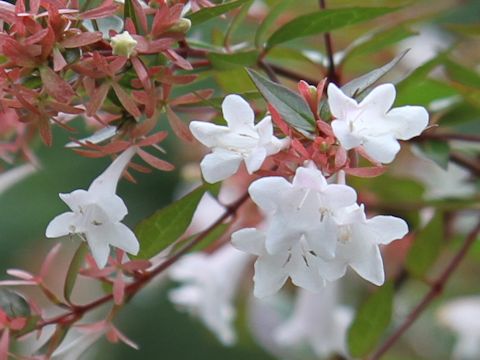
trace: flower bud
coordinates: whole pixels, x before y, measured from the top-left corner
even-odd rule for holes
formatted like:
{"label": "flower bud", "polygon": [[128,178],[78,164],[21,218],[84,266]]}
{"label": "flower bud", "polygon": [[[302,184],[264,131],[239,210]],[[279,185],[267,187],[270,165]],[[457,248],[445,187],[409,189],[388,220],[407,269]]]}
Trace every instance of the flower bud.
{"label": "flower bud", "polygon": [[112,53],[115,55],[130,57],[134,51],[137,44],[137,41],[130,35],[128,31],[124,31],[122,34],[118,34],[111,38],[111,42],[110,42],[112,49]]}
{"label": "flower bud", "polygon": [[191,22],[189,19],[185,18],[180,18],[176,23],[169,28],[169,31],[172,32],[178,32],[185,33],[189,30],[191,26]]}

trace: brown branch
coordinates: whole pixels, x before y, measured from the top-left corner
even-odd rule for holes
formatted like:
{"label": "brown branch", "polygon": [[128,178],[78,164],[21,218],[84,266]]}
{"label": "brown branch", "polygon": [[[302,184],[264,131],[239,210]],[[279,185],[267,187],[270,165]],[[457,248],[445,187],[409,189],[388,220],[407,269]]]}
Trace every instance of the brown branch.
{"label": "brown branch", "polygon": [[266,73],[270,80],[276,83],[279,83],[279,80],[275,72],[272,68],[271,65],[266,62],[262,59],[259,59],[257,63],[259,67],[263,69]]}
{"label": "brown branch", "polygon": [[396,330],[369,359],[372,360],[379,360],[399,339],[421,315],[434,299],[440,296],[447,282],[453,273],[457,268],[475,242],[480,232],[480,220],[473,230],[468,235],[465,241],[460,249],[437,279],[432,284],[430,290],[406,318],[402,325],[396,329]]}
{"label": "brown branch", "polygon": [[[171,257],[159,265],[149,272],[140,277],[134,282],[128,285],[125,289],[126,298],[131,298],[153,279],[172,265],[199,243],[217,227],[230,217],[235,214],[238,210],[246,201],[250,197],[247,191],[236,201],[227,207],[223,215],[218,219],[204,231],[191,241],[184,246]],[[59,324],[72,323],[80,319],[86,313],[96,308],[113,300],[113,294],[109,294],[100,298],[85,305],[77,306],[73,307],[71,311],[60,315],[50,319],[39,322],[36,327],[31,330],[40,329],[47,325],[54,324]]]}
{"label": "brown branch", "polygon": [[480,176],[480,164],[478,161],[474,160],[469,157],[459,153],[454,152],[450,152],[450,160],[451,160],[457,164],[469,170],[474,174],[477,176]]}
{"label": "brown branch", "polygon": [[[340,79],[335,67],[334,58],[333,44],[330,32],[325,32],[324,37],[325,48],[328,61],[328,68],[327,77],[329,81],[337,85],[341,84],[340,83]],[[326,0],[319,0],[319,5],[322,10],[326,9]]]}
{"label": "brown branch", "polygon": [[268,63],[268,64],[273,71],[279,75],[289,79],[292,80],[299,82],[297,81],[303,80],[312,85],[316,86],[319,82],[319,80],[306,76],[302,75],[290,70],[274,64]]}

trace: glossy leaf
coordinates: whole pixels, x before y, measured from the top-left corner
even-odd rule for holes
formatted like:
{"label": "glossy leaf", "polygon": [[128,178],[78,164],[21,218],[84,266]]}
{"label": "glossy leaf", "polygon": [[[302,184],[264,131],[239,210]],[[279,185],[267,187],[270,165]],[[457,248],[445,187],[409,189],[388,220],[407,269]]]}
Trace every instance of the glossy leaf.
{"label": "glossy leaf", "polygon": [[281,43],[303,37],[327,32],[347,26],[367,21],[397,10],[400,8],[373,7],[369,8],[354,7],[356,8],[329,9],[316,12],[298,17],[280,28],[271,35],[267,42],[267,49],[271,48]]}
{"label": "glossy leaf", "polygon": [[252,66],[256,64],[258,59],[259,53],[258,51],[253,50],[251,51],[241,52],[229,54],[215,53],[211,52],[208,56],[209,59],[214,68],[222,70],[228,70],[239,66],[246,67]]}
{"label": "glossy leaf", "polygon": [[248,74],[260,92],[269,104],[271,104],[280,114],[286,122],[299,129],[309,131],[313,131],[315,128],[315,122],[312,114],[307,104],[300,96],[284,86],[270,81],[251,69],[247,69]]}
{"label": "glossy leaf", "polygon": [[353,357],[361,357],[369,353],[376,345],[391,321],[394,292],[394,288],[392,283],[387,283],[381,287],[373,294],[361,305],[351,326],[348,332],[348,345],[350,353]]}
{"label": "glossy leaf", "polygon": [[256,32],[254,41],[257,48],[259,48],[263,46],[266,34],[266,33],[273,24],[278,17],[283,14],[288,7],[292,4],[293,0],[286,0],[282,1],[270,10],[266,17],[261,22]]}
{"label": "glossy leaf", "polygon": [[191,221],[195,211],[204,193],[209,190],[210,185],[203,185],[198,188],[184,197],[168,206],[155,212],[153,215],[144,220],[136,227],[135,232],[140,243],[140,251],[136,258],[141,258],[148,259],[158,254],[176,241],[187,229]]}
{"label": "glossy leaf", "polygon": [[23,296],[16,292],[5,288],[0,288],[0,307],[10,318],[23,317],[28,317],[31,313],[30,306]]}
{"label": "glossy leaf", "polygon": [[441,251],[443,240],[443,213],[437,213],[437,215],[429,222],[427,226],[420,231],[416,237],[414,242],[409,251],[406,261],[406,269],[414,276],[422,278],[435,262],[437,259]]}
{"label": "glossy leaf", "polygon": [[78,273],[84,262],[85,257],[88,252],[88,247],[86,242],[82,241],[75,253],[73,257],[69,266],[65,280],[64,287],[64,298],[69,302],[77,279]]}
{"label": "glossy leaf", "polygon": [[459,64],[452,61],[447,61],[445,63],[448,76],[454,81],[458,82],[466,86],[474,88],[480,89],[480,75],[476,72],[469,69]]}
{"label": "glossy leaf", "polygon": [[241,6],[251,0],[236,0],[238,1],[233,1],[212,7],[206,7],[187,16],[191,21],[193,26],[198,25],[211,19],[219,16]]}

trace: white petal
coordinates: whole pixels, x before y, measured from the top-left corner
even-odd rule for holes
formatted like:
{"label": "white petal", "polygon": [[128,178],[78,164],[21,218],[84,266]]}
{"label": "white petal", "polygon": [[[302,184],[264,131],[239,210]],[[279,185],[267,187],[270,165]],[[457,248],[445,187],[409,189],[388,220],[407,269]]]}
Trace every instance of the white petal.
{"label": "white petal", "polygon": [[265,235],[261,232],[254,228],[245,228],[240,230],[239,230],[232,234],[231,239],[232,245],[239,250],[243,251],[247,253],[259,256],[265,252],[264,241],[265,243]]}
{"label": "white petal", "polygon": [[378,244],[388,244],[394,240],[403,238],[409,231],[407,223],[403,219],[392,216],[376,216],[366,221],[369,229],[375,233],[375,239]]}
{"label": "white petal", "polygon": [[325,280],[321,278],[317,268],[315,258],[312,256],[307,255],[309,254],[303,256],[299,254],[298,256],[292,256],[289,266],[290,272],[290,276],[294,284],[305,289],[316,293],[320,291],[325,285]]}
{"label": "white petal", "polygon": [[87,191],[82,189],[78,189],[70,193],[60,193],[59,196],[74,212],[84,211],[80,208],[95,202],[95,200],[91,193]]}
{"label": "white petal", "polygon": [[132,158],[136,152],[136,147],[131,147],[126,150],[114,160],[106,170],[93,181],[89,188],[89,192],[92,192],[93,194],[100,195],[115,194],[116,190],[117,184],[123,172]]}
{"label": "white petal", "polygon": [[317,268],[320,275],[328,281],[334,281],[339,279],[345,275],[347,268],[346,262],[342,259],[333,259],[328,261],[324,261],[318,258],[317,264]]}
{"label": "white petal", "polygon": [[283,285],[289,276],[284,272],[283,267],[286,261],[286,257],[274,256],[266,255],[268,256],[262,256],[258,258],[255,264],[254,287],[254,295],[259,298],[261,298],[275,294]]}
{"label": "white petal", "polygon": [[349,150],[361,145],[361,138],[354,135],[349,127],[349,123],[344,120],[334,120],[331,124],[333,132],[344,149]]}
{"label": "white petal", "polygon": [[139,250],[139,243],[134,233],[125,225],[121,223],[113,223],[111,224],[107,224],[103,226],[99,226],[99,228],[102,228],[103,236],[108,237],[109,243],[113,246],[125,251],[126,252],[133,255],[137,255]]}
{"label": "white petal", "polygon": [[96,203],[107,215],[111,222],[118,222],[122,220],[128,213],[127,207],[122,199],[116,194],[112,195],[104,196],[98,199]]}
{"label": "white petal", "polygon": [[331,114],[338,119],[345,119],[349,113],[357,111],[358,107],[357,103],[354,99],[350,98],[343,93],[334,83],[330,83],[327,90],[328,96],[328,102],[330,109]]}
{"label": "white petal", "polygon": [[247,102],[243,98],[238,95],[233,94],[226,96],[222,104],[223,115],[230,129],[236,132],[241,132],[246,130],[253,131],[254,123],[254,114],[253,110]]}
{"label": "white petal", "polygon": [[281,177],[265,177],[255,181],[250,185],[248,190],[251,198],[263,211],[270,212],[275,210],[283,197],[282,195],[287,195],[292,189],[292,185],[288,181]]}
{"label": "white petal", "polygon": [[330,216],[325,216],[322,222],[317,226],[310,231],[305,234],[306,239],[311,249],[316,255],[321,257],[324,259],[330,259],[334,258],[337,244],[337,225],[334,221]]}
{"label": "white petal", "polygon": [[200,164],[203,176],[207,182],[214,183],[225,179],[235,174],[239,167],[242,160],[242,156],[234,152],[229,151],[220,149],[216,149],[213,153],[206,155]]}
{"label": "white petal", "polygon": [[48,225],[46,231],[46,236],[50,238],[61,237],[73,232],[72,228],[77,222],[77,215],[72,212],[66,212],[55,217]]}
{"label": "white petal", "polygon": [[260,144],[266,144],[272,141],[273,133],[273,127],[272,123],[271,118],[270,116],[266,116],[265,118],[260,121],[256,126],[255,124],[255,129],[258,133],[260,140]]}
{"label": "white petal", "polygon": [[320,192],[324,190],[327,186],[327,182],[321,171],[316,168],[298,167],[296,171],[295,176],[292,183],[294,187],[298,187],[310,189],[315,190]]}
{"label": "white petal", "polygon": [[385,136],[369,137],[364,139],[363,145],[367,154],[372,158],[377,161],[381,163],[391,163],[400,149],[400,146],[397,140],[390,135],[383,135]]}
{"label": "white petal", "polygon": [[350,262],[350,266],[362,277],[368,281],[378,286],[382,285],[384,283],[385,277],[383,266],[383,263],[380,251],[377,245],[371,245],[370,247],[364,250],[362,256],[353,256]]}
{"label": "white petal", "polygon": [[89,232],[85,234],[93,257],[97,265],[100,269],[104,268],[108,260],[109,255],[110,251],[109,243],[110,238],[108,232],[106,239],[103,235],[104,235],[102,231],[92,231],[94,232]]}
{"label": "white petal", "polygon": [[259,147],[254,149],[253,149],[249,155],[245,158],[245,163],[247,170],[249,174],[253,174],[255,171],[259,170],[263,163],[267,155],[266,152],[265,148]]}
{"label": "white petal", "polygon": [[425,108],[420,106],[406,106],[392,109],[387,115],[387,122],[395,122],[395,138],[402,140],[407,140],[412,138],[421,134],[428,124],[429,119],[429,115]]}
{"label": "white petal", "polygon": [[390,109],[394,102],[396,94],[395,88],[393,84],[383,84],[376,87],[363,99],[359,105],[365,112],[378,115],[384,115]]}
{"label": "white petal", "polygon": [[219,143],[219,138],[226,135],[229,131],[227,127],[217,125],[210,123],[199,121],[192,121],[189,126],[192,133],[195,138],[204,145],[210,148],[216,147]]}
{"label": "white petal", "polygon": [[352,205],[356,203],[357,195],[354,189],[349,186],[345,185],[337,184],[331,184],[326,187],[322,196],[322,200],[328,208],[335,209]]}
{"label": "white petal", "polygon": [[300,240],[302,236],[302,232],[297,229],[293,228],[293,229],[286,226],[288,223],[288,219],[285,219],[277,214],[271,218],[266,238],[265,245],[266,250],[270,254],[277,254],[282,252],[286,252],[292,245]]}

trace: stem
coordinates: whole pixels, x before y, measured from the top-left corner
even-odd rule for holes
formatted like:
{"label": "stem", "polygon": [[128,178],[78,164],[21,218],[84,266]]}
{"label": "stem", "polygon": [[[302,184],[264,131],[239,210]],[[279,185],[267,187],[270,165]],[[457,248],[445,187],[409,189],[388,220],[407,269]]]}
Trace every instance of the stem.
{"label": "stem", "polygon": [[450,152],[450,159],[454,162],[463,167],[468,169],[469,170],[477,176],[480,176],[480,164],[476,161],[462,154],[454,152]]}
{"label": "stem", "polygon": [[474,229],[469,233],[465,241],[460,249],[437,279],[432,284],[430,290],[412,311],[407,317],[403,323],[383,344],[369,359],[372,360],[377,360],[381,358],[399,339],[421,315],[434,299],[440,296],[448,280],[464,258],[476,240],[480,232],[480,222],[478,222]]}
{"label": "stem", "polygon": [[[339,77],[336,71],[335,66],[333,55],[334,54],[331,35],[328,31],[324,35],[324,40],[327,58],[328,60],[328,68],[327,77],[330,82],[339,85],[340,81]],[[326,9],[326,0],[319,0],[319,5],[322,10]]]}
{"label": "stem", "polygon": [[263,69],[266,73],[270,80],[276,83],[279,83],[279,80],[275,72],[270,65],[263,60],[264,59],[259,59],[258,62],[259,67]]}
{"label": "stem", "polygon": [[[215,229],[219,225],[223,223],[226,219],[235,214],[238,210],[250,197],[247,191],[241,197],[232,204],[228,206],[222,216],[215,221],[212,225],[191,241],[184,246],[176,253],[164,262],[160,264],[151,271],[145,274],[134,282],[128,285],[125,289],[125,297],[131,298],[154,278],[172,265],[192,249],[195,245],[199,243]],[[100,306],[109,302],[113,299],[113,294],[109,294],[100,298],[85,305],[74,307],[71,311],[47,320],[39,322],[33,330],[40,329],[49,324],[68,323],[74,322],[81,318],[84,314]]]}

